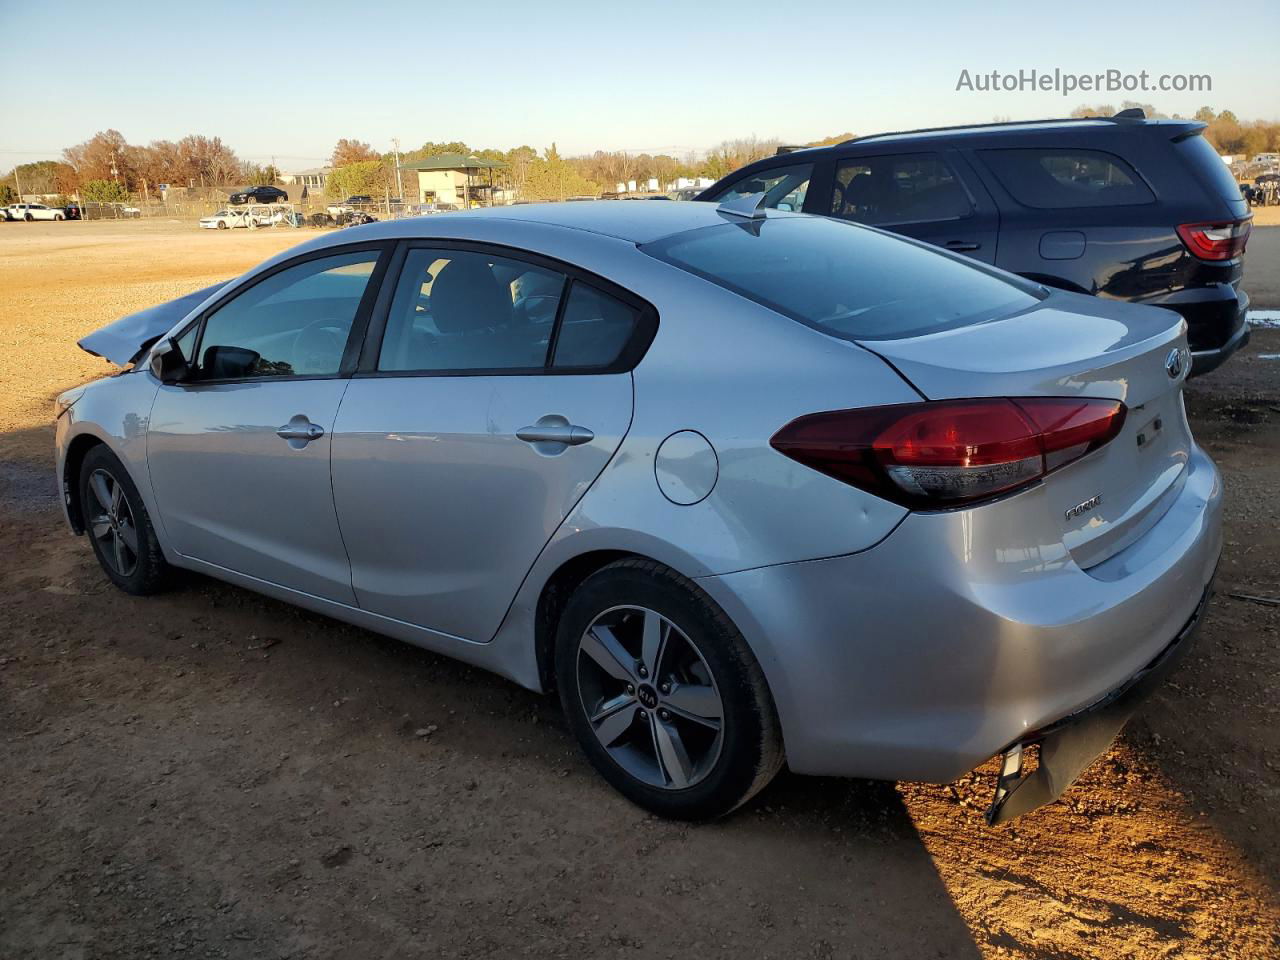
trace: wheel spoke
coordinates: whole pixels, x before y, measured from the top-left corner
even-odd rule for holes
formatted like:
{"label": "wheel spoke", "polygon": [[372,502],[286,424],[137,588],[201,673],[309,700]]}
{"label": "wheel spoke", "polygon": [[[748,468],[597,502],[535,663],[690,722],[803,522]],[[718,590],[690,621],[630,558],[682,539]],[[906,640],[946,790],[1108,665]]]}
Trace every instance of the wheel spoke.
{"label": "wheel spoke", "polygon": [[112,501],[111,491],[107,483],[106,476],[102,471],[95,471],[90,478],[90,487],[101,508],[110,514]]}
{"label": "wheel spoke", "polygon": [[659,666],[668,630],[668,625],[656,612],[645,610],[643,616],[642,649],[641,658],[651,677],[657,679]]}
{"label": "wheel spoke", "polygon": [[632,702],[615,710],[594,726],[595,733],[602,745],[607,748],[611,746],[631,727],[635,719],[637,706]]}
{"label": "wheel spoke", "polygon": [[117,533],[119,537],[123,539],[124,543],[135,556],[138,554],[138,542],[137,533],[131,522],[123,522],[119,525]]}
{"label": "wheel spoke", "polygon": [[601,612],[581,636],[576,657],[578,702],[597,742],[605,747],[612,760],[627,774],[652,788],[685,791],[709,776],[719,761],[728,723],[710,666],[695,642],[673,621],[645,605],[615,605]]}
{"label": "wheel spoke", "polygon": [[661,766],[672,787],[681,788],[689,784],[692,773],[692,766],[681,736],[674,726],[659,719],[651,713],[650,718],[655,743]]}
{"label": "wheel spoke", "polygon": [[111,531],[110,517],[101,514],[90,521],[92,535],[98,540],[104,539]]}
{"label": "wheel spoke", "polygon": [[118,533],[114,533],[112,539],[112,545],[115,561],[116,571],[122,575],[125,575],[128,567],[125,554],[125,545]]}
{"label": "wheel spoke", "polygon": [[583,637],[580,646],[581,651],[589,656],[599,667],[618,680],[629,683],[635,680],[631,666],[631,659],[608,627],[600,624],[594,624]]}
{"label": "wheel spoke", "polygon": [[111,500],[110,509],[113,515],[119,518],[121,504],[123,497],[123,487],[117,480],[113,485],[111,491]]}
{"label": "wheel spoke", "polygon": [[697,684],[677,684],[663,698],[664,704],[694,719],[703,720],[719,720],[723,714],[723,707],[719,696],[713,686]]}

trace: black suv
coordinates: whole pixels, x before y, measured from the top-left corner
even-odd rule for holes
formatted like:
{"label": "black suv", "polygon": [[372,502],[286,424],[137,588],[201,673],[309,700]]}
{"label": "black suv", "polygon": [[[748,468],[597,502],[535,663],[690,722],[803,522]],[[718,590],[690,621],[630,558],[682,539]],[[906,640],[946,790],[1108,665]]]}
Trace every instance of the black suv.
{"label": "black suv", "polygon": [[238,205],[250,202],[261,203],[288,202],[288,193],[278,188],[264,185],[247,188],[242,191],[231,194],[229,198],[229,203]]}
{"label": "black suv", "polygon": [[1214,369],[1249,339],[1245,315],[1249,299],[1240,286],[1251,216],[1233,176],[1202,134],[1205,123],[1177,120],[1147,120],[1140,111],[1126,111],[1112,118],[1005,123],[866,136],[828,147],[784,150],[732,173],[699,195],[698,200],[724,201],[763,192],[766,206],[858,221],[962,253],[1052,287],[1172,308],[1187,319],[1196,375]]}

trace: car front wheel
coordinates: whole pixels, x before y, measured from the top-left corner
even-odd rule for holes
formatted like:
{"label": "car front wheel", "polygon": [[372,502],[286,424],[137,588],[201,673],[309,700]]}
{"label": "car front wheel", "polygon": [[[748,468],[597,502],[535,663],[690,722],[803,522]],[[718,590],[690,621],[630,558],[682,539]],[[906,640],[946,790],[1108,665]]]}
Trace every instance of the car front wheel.
{"label": "car front wheel", "polygon": [[781,731],[763,673],[739,632],[708,595],[686,578],[653,561],[634,559],[613,563],[589,577],[572,595],[560,620],[555,644],[558,691],[570,726],[593,766],[610,784],[635,803],[662,816],[699,821],[724,815],[742,804],[770,782],[783,763]]}
{"label": "car front wheel", "polygon": [[164,587],[170,571],[159,544],[153,524],[136,488],[120,460],[106,446],[100,445],[90,450],[81,464],[80,477],[81,505],[84,523],[97,559],[110,580],[119,588],[130,594],[145,595],[157,592]]}

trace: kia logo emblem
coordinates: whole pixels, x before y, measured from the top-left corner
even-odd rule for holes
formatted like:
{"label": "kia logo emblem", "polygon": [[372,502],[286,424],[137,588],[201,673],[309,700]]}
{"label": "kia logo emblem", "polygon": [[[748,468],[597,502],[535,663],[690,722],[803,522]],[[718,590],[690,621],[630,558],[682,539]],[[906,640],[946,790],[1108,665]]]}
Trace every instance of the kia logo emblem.
{"label": "kia logo emblem", "polygon": [[1166,372],[1171,379],[1177,379],[1183,374],[1186,363],[1186,351],[1182,348],[1175,348],[1169,352],[1166,358],[1165,365]]}

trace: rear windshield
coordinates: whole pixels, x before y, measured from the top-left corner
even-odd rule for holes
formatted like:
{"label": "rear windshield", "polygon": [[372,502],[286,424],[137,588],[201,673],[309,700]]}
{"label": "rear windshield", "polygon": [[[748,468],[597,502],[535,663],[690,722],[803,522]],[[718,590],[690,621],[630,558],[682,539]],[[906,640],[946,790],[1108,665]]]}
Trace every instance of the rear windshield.
{"label": "rear windshield", "polygon": [[1230,169],[1218,154],[1211,144],[1200,135],[1193,135],[1175,144],[1175,148],[1206,180],[1209,186],[1224,199],[1231,201],[1242,202],[1243,198],[1236,180]]}
{"label": "rear windshield", "polygon": [[721,224],[680,233],[640,247],[642,251],[823,332],[850,340],[900,339],[1006,316],[1037,304],[1034,287],[1018,285],[965,262],[855,224],[813,217],[783,217]]}

